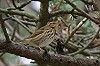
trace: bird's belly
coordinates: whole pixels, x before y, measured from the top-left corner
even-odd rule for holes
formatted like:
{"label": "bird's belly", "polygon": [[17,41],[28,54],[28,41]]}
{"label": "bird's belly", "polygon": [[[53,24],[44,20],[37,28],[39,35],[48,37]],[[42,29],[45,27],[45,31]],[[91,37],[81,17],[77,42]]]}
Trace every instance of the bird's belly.
{"label": "bird's belly", "polygon": [[30,45],[28,46],[39,47],[44,47],[50,44],[54,39],[54,37],[52,38],[43,40],[43,38],[41,42],[40,41],[31,43],[27,43]]}
{"label": "bird's belly", "polygon": [[54,39],[54,36],[53,38],[47,39],[44,41],[42,41],[41,44],[40,42],[38,46],[40,47],[44,47],[50,44]]}

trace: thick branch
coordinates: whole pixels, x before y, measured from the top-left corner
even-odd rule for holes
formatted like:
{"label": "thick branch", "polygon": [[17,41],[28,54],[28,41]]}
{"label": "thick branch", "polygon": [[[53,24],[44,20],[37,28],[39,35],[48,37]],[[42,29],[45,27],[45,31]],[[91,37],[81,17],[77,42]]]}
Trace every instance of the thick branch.
{"label": "thick branch", "polygon": [[37,28],[40,28],[46,25],[49,19],[49,14],[48,10],[49,4],[49,0],[45,0],[44,2],[44,0],[40,0],[41,5],[40,6],[40,16],[39,14],[40,20],[40,24],[39,22]]}
{"label": "thick branch", "polygon": [[46,64],[53,66],[100,66],[100,58],[99,60],[97,59],[86,59],[78,58],[74,58],[70,56],[66,56],[54,54],[49,54],[45,55],[37,50],[33,48],[28,48],[24,46],[19,45],[14,43],[7,43],[4,41],[0,41],[0,50],[4,50],[9,53],[17,55],[31,59],[32,59],[39,63]]}

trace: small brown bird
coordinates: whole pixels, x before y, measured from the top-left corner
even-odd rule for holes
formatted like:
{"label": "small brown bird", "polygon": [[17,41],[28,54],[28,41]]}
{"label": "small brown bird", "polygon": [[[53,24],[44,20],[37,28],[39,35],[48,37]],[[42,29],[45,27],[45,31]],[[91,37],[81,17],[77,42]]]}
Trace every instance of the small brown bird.
{"label": "small brown bird", "polygon": [[52,22],[50,22],[45,26],[41,28],[28,37],[24,39],[24,42],[30,46],[37,47],[45,47],[45,46],[50,44],[55,38],[55,36],[57,28],[58,27],[60,23],[57,21],[56,22],[54,21]]}

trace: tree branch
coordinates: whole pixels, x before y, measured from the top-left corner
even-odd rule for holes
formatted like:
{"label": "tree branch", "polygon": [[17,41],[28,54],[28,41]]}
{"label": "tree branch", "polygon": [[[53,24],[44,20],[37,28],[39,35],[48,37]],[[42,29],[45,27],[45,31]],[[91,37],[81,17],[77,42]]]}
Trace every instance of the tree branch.
{"label": "tree branch", "polygon": [[34,17],[34,16],[23,11],[11,10],[4,9],[0,8],[0,13],[3,13],[12,15],[16,15],[23,16],[33,19],[38,19]]}
{"label": "tree branch", "polygon": [[17,55],[31,59],[35,60],[37,63],[47,64],[53,66],[99,66],[100,62],[100,59],[86,59],[78,58],[74,58],[70,56],[67,56],[55,54],[49,54],[45,55],[38,50],[33,48],[28,48],[24,46],[19,45],[15,43],[5,43],[5,41],[4,40],[0,40],[0,50],[5,49],[6,52]]}
{"label": "tree branch", "polygon": [[97,24],[100,24],[100,22],[92,17],[84,11],[79,8],[74,4],[69,1],[70,0],[65,0],[66,2],[67,3],[73,7],[75,9],[86,16],[86,17],[90,19]]}
{"label": "tree branch", "polygon": [[48,10],[49,4],[49,0],[45,0],[44,2],[44,0],[40,0],[41,5],[40,6],[40,15],[39,13],[40,22],[38,24],[37,29],[38,29],[46,25],[49,19],[49,14]]}
{"label": "tree branch", "polygon": [[94,36],[88,44],[83,48],[78,51],[75,52],[69,55],[75,55],[83,51],[89,47],[95,39],[99,33],[100,29],[100,27]]}
{"label": "tree branch", "polygon": [[4,24],[4,20],[2,18],[2,14],[0,14],[0,17],[1,27],[4,33],[5,39],[6,37],[6,42],[10,42],[8,43],[12,42],[10,40],[7,32]]}

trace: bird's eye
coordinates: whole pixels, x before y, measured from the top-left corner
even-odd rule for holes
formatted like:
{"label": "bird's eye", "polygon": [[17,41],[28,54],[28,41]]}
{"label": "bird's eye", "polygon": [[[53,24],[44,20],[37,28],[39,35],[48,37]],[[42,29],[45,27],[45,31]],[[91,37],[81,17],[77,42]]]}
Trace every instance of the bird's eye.
{"label": "bird's eye", "polygon": [[56,24],[54,22],[51,24]]}

